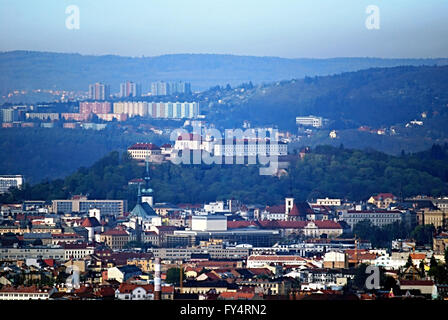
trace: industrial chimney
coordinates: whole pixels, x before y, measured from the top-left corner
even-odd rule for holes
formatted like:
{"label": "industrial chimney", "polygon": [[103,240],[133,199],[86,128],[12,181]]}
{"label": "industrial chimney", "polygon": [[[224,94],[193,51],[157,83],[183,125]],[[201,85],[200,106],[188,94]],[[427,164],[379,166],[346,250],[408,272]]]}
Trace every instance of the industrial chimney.
{"label": "industrial chimney", "polygon": [[160,270],[161,272],[160,258],[155,258],[155,263],[154,268],[155,272],[154,279],[154,300],[161,300],[161,277]]}

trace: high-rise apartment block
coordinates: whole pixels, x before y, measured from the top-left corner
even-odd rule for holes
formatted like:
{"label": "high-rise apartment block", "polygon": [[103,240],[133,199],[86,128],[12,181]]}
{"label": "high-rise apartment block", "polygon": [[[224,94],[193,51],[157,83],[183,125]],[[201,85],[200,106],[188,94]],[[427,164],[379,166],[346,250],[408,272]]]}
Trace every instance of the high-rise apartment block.
{"label": "high-rise apartment block", "polygon": [[123,98],[126,97],[140,97],[141,95],[141,85],[133,82],[128,81],[124,83],[121,83],[120,86],[120,94],[119,96]]}
{"label": "high-rise apartment block", "polygon": [[199,114],[199,102],[115,102],[113,105],[113,113],[118,114],[125,114],[130,117],[139,116],[143,117],[162,118],[176,119],[189,118],[196,118]]}
{"label": "high-rise apartment block", "polygon": [[105,100],[109,98],[110,96],[110,86],[102,83],[94,83],[96,84],[89,85],[89,99],[96,100]]}
{"label": "high-rise apartment block", "polygon": [[179,93],[183,94],[187,94],[191,93],[191,84],[189,83],[180,81],[176,82],[171,82],[157,81],[159,82],[155,82],[151,83],[151,94],[154,96],[159,96],[175,94]]}

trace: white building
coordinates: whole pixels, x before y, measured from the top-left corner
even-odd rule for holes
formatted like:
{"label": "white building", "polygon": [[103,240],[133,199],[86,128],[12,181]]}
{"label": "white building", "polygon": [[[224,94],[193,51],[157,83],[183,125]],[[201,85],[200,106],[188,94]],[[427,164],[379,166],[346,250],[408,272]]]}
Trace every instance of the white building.
{"label": "white building", "polygon": [[323,123],[323,118],[310,115],[311,116],[301,117],[296,117],[296,124],[298,125],[307,126],[311,126],[317,128],[318,128],[322,127]]}
{"label": "white building", "polygon": [[10,187],[14,187],[21,188],[24,183],[24,179],[23,175],[0,175],[0,194],[3,193],[7,192]]}
{"label": "white building", "polygon": [[245,139],[241,140],[234,140],[229,142],[225,140],[222,140],[214,145],[214,156],[225,156],[232,157],[239,156],[243,157],[254,156],[284,156],[288,154],[287,144],[283,142],[279,141],[271,143],[270,139],[269,141],[262,141],[255,139]]}
{"label": "white building", "polygon": [[317,205],[328,206],[341,206],[341,199],[330,199],[327,197],[324,199],[317,199],[316,202]]}
{"label": "white building", "polygon": [[391,224],[395,222],[400,222],[402,219],[402,212],[395,210],[348,210],[347,212],[343,212],[341,216],[341,220],[345,221],[352,229],[358,223],[364,220],[368,220],[375,226],[382,227],[386,225]]}
{"label": "white building", "polygon": [[192,217],[192,223],[191,230],[196,231],[227,231],[227,217],[222,215],[197,215]]}
{"label": "white building", "polygon": [[30,287],[20,287],[16,288],[8,286],[4,286],[0,291],[0,300],[48,300],[54,292],[58,291],[56,288],[40,289],[34,286]]}
{"label": "white building", "polygon": [[136,143],[128,148],[127,150],[132,159],[139,160],[144,160],[148,159],[150,163],[151,162],[158,162],[162,161],[164,157],[161,153],[161,149],[158,146],[151,143]]}
{"label": "white building", "polygon": [[299,256],[285,255],[250,255],[247,259],[247,268],[261,268],[273,264],[284,265],[297,266],[301,266],[306,265],[307,261],[306,259]]}

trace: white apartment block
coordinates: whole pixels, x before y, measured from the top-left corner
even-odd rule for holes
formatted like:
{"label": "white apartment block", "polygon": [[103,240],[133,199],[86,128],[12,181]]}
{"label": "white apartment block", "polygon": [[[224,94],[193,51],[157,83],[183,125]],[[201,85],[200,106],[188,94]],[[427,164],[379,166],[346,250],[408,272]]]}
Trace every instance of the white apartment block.
{"label": "white apartment block", "polygon": [[314,116],[310,115],[312,116],[300,117],[296,117],[296,124],[298,125],[307,126],[311,126],[317,128],[318,128],[322,127],[323,123],[323,118]]}
{"label": "white apartment block", "polygon": [[316,202],[317,205],[328,206],[341,206],[341,199],[332,199],[327,198],[323,199],[317,199]]}
{"label": "white apartment block", "polygon": [[352,229],[358,223],[364,220],[369,220],[374,226],[381,227],[398,221],[399,223],[402,219],[402,212],[395,210],[360,210],[362,211],[354,210],[348,210],[347,212],[343,212],[341,216],[341,220],[345,221]]}
{"label": "white apartment block", "polygon": [[189,118],[196,118],[199,114],[200,110],[198,102],[115,102],[113,105],[113,113],[118,114],[125,114],[131,117],[139,116],[143,117],[162,118],[176,119]]}
{"label": "white apartment block", "polygon": [[227,143],[224,139],[224,143],[216,143],[214,146],[214,156],[256,156],[260,155],[271,156],[280,156],[287,155],[287,144],[282,142],[272,143],[267,142],[249,141],[245,140],[240,142],[233,141],[233,143]]}
{"label": "white apartment block", "polygon": [[3,193],[7,192],[10,187],[14,187],[21,188],[24,182],[24,177],[21,175],[0,175],[0,194]]}

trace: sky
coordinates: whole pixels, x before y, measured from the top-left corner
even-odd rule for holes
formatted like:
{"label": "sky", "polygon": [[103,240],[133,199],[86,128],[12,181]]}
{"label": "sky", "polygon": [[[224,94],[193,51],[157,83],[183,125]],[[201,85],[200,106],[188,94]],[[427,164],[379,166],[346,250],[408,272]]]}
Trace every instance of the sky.
{"label": "sky", "polygon": [[[125,56],[154,56],[179,53],[210,53],[297,58],[362,57],[405,58],[427,58],[448,57],[448,0],[226,0],[86,0],[0,0],[0,51],[27,50],[76,53],[99,55],[111,54]],[[74,19],[73,11],[66,13],[67,7],[73,5],[79,9],[79,20]],[[366,12],[367,6],[375,5],[375,10]],[[75,21],[79,21],[79,29],[75,28]],[[366,28],[366,20],[371,23]]]}

